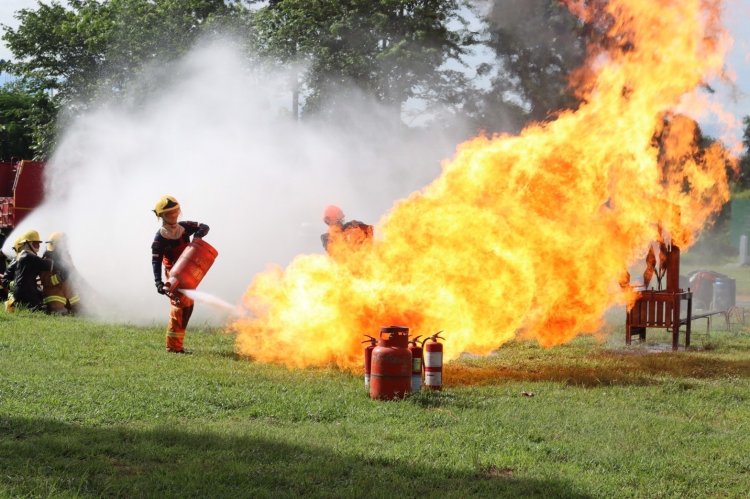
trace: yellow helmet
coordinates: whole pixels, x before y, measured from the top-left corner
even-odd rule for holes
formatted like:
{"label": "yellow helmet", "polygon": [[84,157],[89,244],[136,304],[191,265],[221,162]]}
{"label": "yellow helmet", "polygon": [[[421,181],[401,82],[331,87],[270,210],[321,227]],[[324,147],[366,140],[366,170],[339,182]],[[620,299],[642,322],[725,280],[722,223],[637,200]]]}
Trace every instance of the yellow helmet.
{"label": "yellow helmet", "polygon": [[50,234],[47,241],[46,240],[47,246],[47,251],[55,251],[57,245],[62,244],[65,237],[65,233],[57,231]]}
{"label": "yellow helmet", "polygon": [[42,241],[39,234],[37,230],[29,230],[24,233],[15,240],[14,244],[14,248],[18,253],[22,246],[27,243],[31,243],[35,242],[40,244]]}
{"label": "yellow helmet", "polygon": [[13,249],[16,253],[20,252],[20,248],[22,245],[22,237],[20,236],[15,239],[12,247]]}
{"label": "yellow helmet", "polygon": [[161,217],[164,213],[172,211],[180,208],[179,202],[172,196],[166,195],[160,198],[156,204],[153,211],[157,217]]}

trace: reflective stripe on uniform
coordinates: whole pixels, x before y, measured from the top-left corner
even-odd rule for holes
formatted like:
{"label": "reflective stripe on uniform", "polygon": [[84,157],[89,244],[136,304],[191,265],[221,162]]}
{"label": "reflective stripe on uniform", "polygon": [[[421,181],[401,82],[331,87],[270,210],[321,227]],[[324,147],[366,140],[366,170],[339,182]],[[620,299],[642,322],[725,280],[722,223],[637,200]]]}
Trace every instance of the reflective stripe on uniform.
{"label": "reflective stripe on uniform", "polygon": [[57,274],[53,274],[52,276],[51,274],[50,280],[53,285],[59,285],[61,281],[60,280],[59,276]]}
{"label": "reflective stripe on uniform", "polygon": [[77,304],[80,300],[80,299],[78,295],[72,296],[74,297],[69,298],[69,303],[72,305]]}
{"label": "reflective stripe on uniform", "polygon": [[53,302],[58,302],[63,304],[64,306],[67,302],[67,298],[57,295],[52,295],[47,297],[43,298],[43,303],[46,304]]}
{"label": "reflective stripe on uniform", "polygon": [[167,337],[178,338],[184,338],[185,336],[185,331],[179,332],[168,331],[167,333]]}

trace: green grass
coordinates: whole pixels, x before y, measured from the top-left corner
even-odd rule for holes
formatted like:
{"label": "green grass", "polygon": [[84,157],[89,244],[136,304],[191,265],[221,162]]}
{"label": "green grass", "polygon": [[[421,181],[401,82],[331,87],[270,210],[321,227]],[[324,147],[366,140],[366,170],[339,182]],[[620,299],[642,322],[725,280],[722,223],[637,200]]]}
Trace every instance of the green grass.
{"label": "green grass", "polygon": [[[372,402],[364,392],[361,376],[335,369],[290,370],[235,357],[232,337],[206,327],[191,327],[186,342],[193,356],[170,355],[163,351],[163,329],[99,324],[81,319],[0,313],[0,496],[119,497],[469,497],[745,497],[750,487],[750,335],[746,330],[698,335],[693,350],[673,353],[651,345],[625,348],[623,329],[614,327],[610,338],[583,338],[561,347],[543,350],[530,343],[511,343],[485,359],[467,356],[446,366],[446,389],[439,393],[422,393],[400,402]],[[650,343],[667,344],[667,334],[649,332]]]}

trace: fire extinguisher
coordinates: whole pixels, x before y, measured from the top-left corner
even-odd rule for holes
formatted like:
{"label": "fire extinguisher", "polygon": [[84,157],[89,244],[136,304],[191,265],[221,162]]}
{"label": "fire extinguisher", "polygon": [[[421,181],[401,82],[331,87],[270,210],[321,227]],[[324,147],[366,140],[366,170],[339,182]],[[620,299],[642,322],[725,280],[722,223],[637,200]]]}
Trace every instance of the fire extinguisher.
{"label": "fire extinguisher", "polygon": [[411,392],[415,393],[420,391],[422,382],[422,361],[423,363],[422,355],[423,351],[422,347],[418,345],[418,339],[422,336],[419,335],[409,340],[409,350],[411,354],[412,362],[411,387]]}
{"label": "fire extinguisher", "polygon": [[[442,331],[439,332],[425,339],[422,344],[424,351],[424,383],[427,389],[436,390],[442,390],[443,346],[438,340],[440,339],[444,340],[444,338],[439,336]],[[429,344],[427,340],[432,340]]]}
{"label": "fire extinguisher", "polygon": [[364,380],[365,388],[369,391],[370,382],[371,368],[372,352],[377,344],[377,340],[373,337],[368,335],[364,335],[367,339],[361,343],[369,343],[369,345],[365,348],[364,353]]}

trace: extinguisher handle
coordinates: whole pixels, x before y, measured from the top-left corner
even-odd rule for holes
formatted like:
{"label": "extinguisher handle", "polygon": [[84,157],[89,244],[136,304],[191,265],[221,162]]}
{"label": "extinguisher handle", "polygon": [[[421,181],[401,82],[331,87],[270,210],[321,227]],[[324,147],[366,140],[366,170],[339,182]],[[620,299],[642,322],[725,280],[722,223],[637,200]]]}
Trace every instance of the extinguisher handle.
{"label": "extinguisher handle", "polygon": [[422,346],[424,347],[424,345],[427,341],[431,339],[435,342],[439,339],[445,340],[445,338],[441,336],[438,335],[444,331],[442,330],[433,335],[425,338],[422,342]]}
{"label": "extinguisher handle", "polygon": [[370,338],[361,342],[362,344],[367,343],[376,343],[377,341],[377,339],[369,335],[363,335],[367,338]]}
{"label": "extinguisher handle", "polygon": [[417,346],[418,339],[422,336],[421,335],[417,335],[409,340],[409,343],[415,345],[413,346]]}

